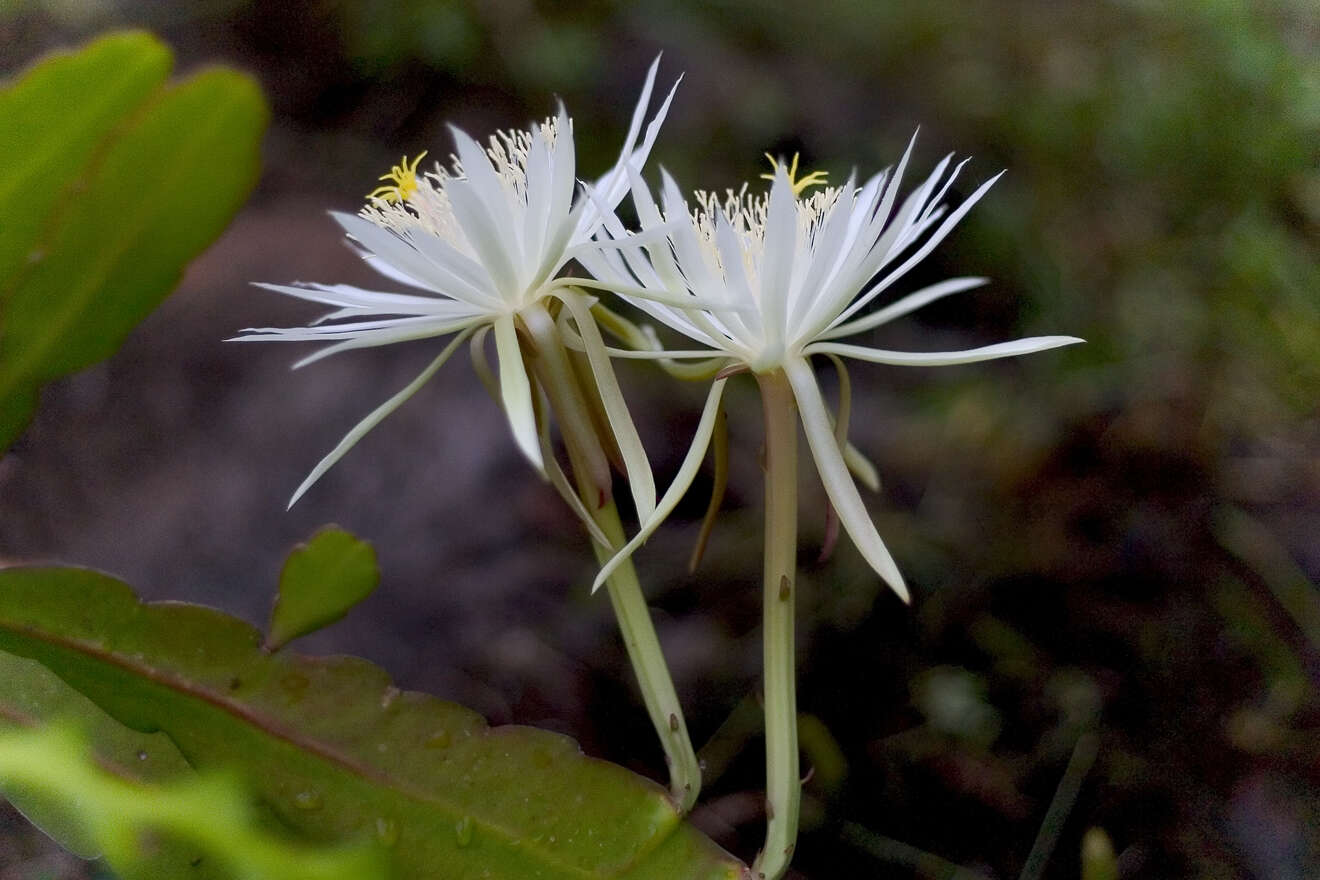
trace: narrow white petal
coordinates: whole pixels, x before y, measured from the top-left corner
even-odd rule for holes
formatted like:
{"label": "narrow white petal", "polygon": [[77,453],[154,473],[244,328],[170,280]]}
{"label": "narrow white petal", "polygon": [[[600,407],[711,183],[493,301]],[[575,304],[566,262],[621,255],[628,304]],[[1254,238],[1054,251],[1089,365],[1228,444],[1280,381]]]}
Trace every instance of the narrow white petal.
{"label": "narrow white petal", "polygon": [[547,232],[547,240],[542,247],[543,252],[541,261],[531,272],[527,279],[526,290],[537,290],[559,271],[570,258],[568,252],[576,222],[585,206],[578,206],[567,215],[556,222],[553,216]]}
{"label": "narrow white petal", "polygon": [[643,228],[647,228],[661,224],[665,222],[653,196],[638,169],[629,166],[627,170],[630,186],[630,192]]}
{"label": "narrow white petal", "polygon": [[541,452],[549,481],[586,529],[591,539],[602,547],[612,547],[610,541],[593,518],[578,494],[573,488],[554,455],[549,436],[547,421],[538,434]]}
{"label": "narrow white petal", "polygon": [[616,167],[622,166],[632,154],[636,140],[640,133],[647,109],[650,103],[655,81],[657,77],[659,64],[662,56],[658,53],[650,65],[637,103],[634,109]]}
{"label": "narrow white petal", "polygon": [[914,132],[892,176],[888,177],[886,187],[881,202],[876,211],[875,216],[882,223],[886,222],[893,205],[907,165],[915,145],[920,130]]}
{"label": "narrow white petal", "polygon": [[610,250],[639,249],[667,242],[670,234],[677,229],[677,222],[670,222],[629,234],[624,238],[595,239],[575,246],[569,249],[568,254],[570,258],[577,258],[580,254],[589,253],[594,250]]}
{"label": "narrow white petal", "polygon": [[769,197],[768,210],[765,227],[764,249],[761,260],[759,282],[761,311],[763,316],[764,343],[777,348],[783,344],[787,329],[787,308],[796,247],[798,211],[797,201],[782,163],[777,166]]}
{"label": "narrow white petal", "polygon": [[620,389],[598,328],[585,303],[577,295],[570,294],[560,297],[575,319],[609,423],[624,463],[629,486],[638,514],[639,521],[646,521],[655,510],[656,490],[654,479],[647,455]]}
{"label": "narrow white petal", "polygon": [[604,350],[612,357],[624,359],[657,360],[680,359],[707,359],[721,357],[724,353],[719,350],[712,349],[700,350],[637,350],[608,347]]}
{"label": "narrow white petal", "polygon": [[349,246],[356,253],[376,272],[397,283],[426,290],[438,292],[434,285],[422,281],[401,271],[382,258],[350,241]]}
{"label": "narrow white petal", "polygon": [[253,282],[254,286],[306,300],[344,308],[362,309],[363,313],[413,315],[443,314],[447,315],[474,314],[473,308],[464,303],[459,303],[447,298],[431,296],[421,296],[369,290],[343,284],[330,285],[314,284],[304,285],[300,284],[286,285],[261,282]]}
{"label": "narrow white petal", "polygon": [[877,295],[919,262],[939,244],[962,218],[1004,173],[1002,171],[981,185],[948,216],[941,225],[923,244],[919,249],[900,265],[860,296],[832,322],[836,325],[845,321],[871,301]]}
{"label": "narrow white petal", "polygon": [[[682,80],[682,74],[675,81],[660,107],[647,125],[646,132],[643,138],[643,143],[631,154],[626,163],[626,167],[639,170],[644,166],[658,136],[659,130],[667,116],[677,89]],[[616,204],[627,190],[626,186],[620,185],[616,192],[609,193]]]}
{"label": "narrow white petal", "polygon": [[918,290],[887,306],[859,319],[833,327],[820,335],[823,340],[835,339],[851,335],[875,328],[912,312],[943,297],[971,289],[988,283],[988,279],[981,277],[953,278]]}
{"label": "narrow white petal", "polygon": [[[628,191],[628,170],[639,170],[644,166],[672,102],[681,77],[676,80],[661,106],[648,125],[641,145],[634,148],[647,109],[649,105],[660,59],[657,55],[650,68],[617,161],[611,170],[597,180],[593,187],[599,192],[607,213],[613,210]],[[578,229],[578,239],[589,238],[598,227],[604,216],[592,208],[583,217]]]}
{"label": "narrow white petal", "polygon": [[942,366],[963,364],[1022,355],[1083,342],[1080,338],[1068,336],[1045,336],[1027,338],[991,345],[969,350],[948,352],[906,352],[883,350],[862,346],[828,342],[816,343],[807,347],[804,353],[808,355],[829,353],[874,363],[903,366]]}
{"label": "narrow white petal", "polygon": [[852,444],[848,442],[843,451],[844,459],[850,472],[869,490],[873,492],[880,492],[881,484],[877,469],[871,461]]}
{"label": "narrow white petal", "polygon": [[494,372],[491,368],[486,355],[485,342],[488,335],[493,328],[491,324],[485,324],[476,328],[470,339],[470,357],[474,372],[492,400],[498,405],[500,401],[499,383]]}
{"label": "narrow white petal", "polygon": [[[570,216],[576,181],[576,155],[572,124],[564,107],[561,103],[558,108],[556,140],[550,153],[552,173],[550,193],[551,198],[548,214],[550,227],[565,221]],[[574,227],[570,226],[565,234],[572,236]],[[581,214],[574,218],[575,226],[581,219]]]}
{"label": "narrow white petal", "polygon": [[643,287],[622,285],[611,282],[602,282],[579,278],[563,279],[567,283],[557,286],[575,286],[614,292],[626,297],[632,297],[673,306],[685,310],[705,310],[714,314],[729,313],[740,313],[753,314],[755,310],[744,304],[740,304],[708,301],[691,294],[675,293]]}
{"label": "narrow white petal", "polygon": [[[925,207],[917,221],[918,224],[930,217],[936,212],[942,209],[942,201],[963,168],[970,162],[972,158],[968,157],[959,162],[937,193],[927,199]],[[941,162],[932,178],[937,178],[952,160],[953,154],[951,153]]]}
{"label": "narrow white petal", "polygon": [[413,381],[374,410],[348,433],[331,452],[320,461],[293,494],[288,504],[289,509],[331,467],[341,459],[362,437],[416,393],[439,369],[466,338],[467,333],[460,333],[442,351]]}
{"label": "narrow white petal", "polygon": [[407,240],[434,268],[431,276],[446,295],[479,305],[500,305],[501,301],[490,272],[475,259],[459,251],[453,244],[423,230],[419,230],[414,234],[409,236]]}
{"label": "narrow white petal", "polygon": [[285,328],[245,328],[242,332],[253,335],[236,337],[235,341],[264,341],[268,339],[280,341],[314,341],[335,340],[369,335],[373,332],[399,329],[422,330],[436,336],[437,328],[447,326],[453,323],[470,321],[473,316],[465,315],[454,317],[439,315],[415,315],[403,317],[393,317],[334,324],[317,324]]}
{"label": "narrow white petal", "polygon": [[868,513],[841,453],[831,425],[829,415],[810,365],[806,360],[793,358],[786,361],[784,368],[796,398],[808,443],[827,494],[845,529],[868,563],[906,603],[910,600],[903,578]]}
{"label": "narrow white petal", "polygon": [[[666,240],[646,249],[649,260],[629,261],[634,273],[649,286],[653,281],[674,291],[686,290],[686,284],[675,260],[672,246]],[[662,227],[668,230],[671,238],[677,233],[679,224],[691,224],[687,212],[682,212],[672,221],[667,221],[661,213],[649,189],[640,174],[630,167],[629,172],[631,199],[637,211],[643,230]]]}
{"label": "narrow white petal", "polygon": [[[755,302],[758,298],[752,291],[744,266],[743,247],[736,232],[722,209],[717,207],[715,241],[723,270],[726,288],[734,299],[749,303]],[[762,287],[767,283],[762,277]]]}
{"label": "narrow white petal", "polygon": [[[412,246],[392,232],[378,226],[363,218],[342,212],[331,212],[331,216],[342,228],[380,261],[386,263],[405,277],[414,279],[411,283],[439,292],[441,288],[437,285],[433,265]],[[384,274],[383,270],[373,261],[373,265]]]}
{"label": "narrow white petal", "polygon": [[544,132],[538,127],[534,127],[531,133],[531,140],[525,168],[526,180],[525,192],[526,200],[526,209],[523,221],[523,245],[526,262],[540,262],[543,246],[547,237],[547,229],[550,219],[553,161],[551,149],[547,144]]}
{"label": "narrow white petal", "polygon": [[466,319],[445,324],[425,324],[414,327],[405,325],[400,327],[383,328],[376,331],[365,331],[345,340],[321,349],[293,363],[290,369],[299,369],[320,360],[345,351],[378,346],[400,342],[413,341],[440,336],[466,329],[481,319]]}
{"label": "narrow white petal", "polygon": [[506,302],[510,302],[522,292],[514,261],[506,245],[507,229],[503,234],[478,193],[467,181],[449,180],[445,188],[456,220],[462,229],[465,237],[479,257],[481,263],[490,275],[501,298]]}
{"label": "narrow white petal", "polygon": [[[497,231],[501,232],[505,252],[514,265],[522,264],[522,228],[514,222],[511,203],[511,192],[505,187],[491,163],[486,151],[461,129],[451,125],[450,130],[455,142],[457,152],[467,183],[479,199]],[[446,183],[446,193],[450,189]]]}
{"label": "narrow white petal", "polygon": [[[668,238],[682,221],[667,222],[660,217],[640,176],[630,166],[628,170],[633,187],[633,197],[642,225],[642,231],[630,234],[594,187],[584,186],[584,194],[601,214],[603,222],[594,240],[583,243],[574,252],[574,256],[592,263],[597,269],[587,266],[601,281],[623,279],[625,284],[640,280],[642,287],[667,287],[685,290],[670,253]],[[604,278],[596,272],[605,266],[609,266]]]}
{"label": "narrow white petal", "polygon": [[524,366],[513,318],[507,315],[496,319],[494,326],[502,402],[515,440],[520,450],[540,473],[544,468],[541,458],[533,407],[531,385]]}
{"label": "narrow white petal", "polygon": [[855,177],[850,175],[837,199],[818,226],[807,251],[810,261],[809,269],[801,284],[792,312],[792,327],[800,327],[809,322],[818,309],[825,308],[827,288],[835,273],[838,266],[846,256],[842,251],[848,218],[854,209]]}
{"label": "narrow white petal", "polygon": [[598,590],[608,579],[621,563],[628,559],[654,532],[673,510],[690,487],[700,469],[716,425],[720,402],[726,379],[720,379],[713,383],[691,445],[671,485],[659,502],[650,518],[643,523],[637,535],[605,564],[593,583],[592,592]]}

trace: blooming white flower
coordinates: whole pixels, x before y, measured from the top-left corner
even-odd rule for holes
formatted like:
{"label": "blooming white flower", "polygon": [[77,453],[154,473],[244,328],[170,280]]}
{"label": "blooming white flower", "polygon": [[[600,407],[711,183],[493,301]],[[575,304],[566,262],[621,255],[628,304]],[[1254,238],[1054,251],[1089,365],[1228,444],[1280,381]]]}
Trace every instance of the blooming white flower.
{"label": "blooming white flower", "polygon": [[[561,103],[557,116],[527,130],[498,132],[484,148],[460,129],[451,127],[457,151],[450,166],[417,174],[420,156],[410,164],[406,159],[382,179],[392,183],[375,191],[358,215],[331,212],[367,262],[380,273],[411,292],[386,292],[339,284],[258,285],[284,294],[332,306],[335,310],[302,328],[246,328],[238,341],[321,342],[327,345],[294,364],[296,368],[345,350],[458,334],[414,381],[366,417],[317,465],[291,498],[290,506],[361,437],[415,393],[470,334],[493,330],[498,360],[500,396],[519,449],[540,469],[544,467],[533,408],[533,392],[518,343],[518,318],[547,297],[567,294],[555,278],[577,249],[590,241],[604,218],[629,191],[630,177],[647,159],[674,93],[673,89],[642,132],[660,58],[650,68],[619,158],[613,168],[591,186],[592,197],[573,198],[577,185],[572,123]],[[654,488],[643,450],[616,388],[602,394],[641,510],[653,510]],[[613,383],[613,376],[597,376],[598,382]]]}
{"label": "blooming white flower", "polygon": [[[693,351],[611,351],[615,356],[654,358],[727,356],[730,367],[765,373],[782,370],[790,384],[819,475],[843,526],[869,563],[902,598],[908,598],[903,579],[864,506],[809,362],[812,355],[830,355],[892,365],[939,366],[1015,356],[1082,341],[1069,335],[1029,338],[963,351],[922,353],[889,351],[837,341],[893,320],[942,297],[984,284],[984,278],[954,278],[923,288],[875,311],[861,312],[937,246],[998,178],[987,180],[951,212],[942,202],[964,162],[949,171],[951,156],[895,208],[899,185],[913,146],[911,142],[896,170],[875,175],[859,187],[851,177],[843,187],[826,188],[800,198],[806,179],[795,184],[783,165],[777,165],[768,195],[750,195],[745,188],[722,197],[699,192],[691,210],[671,177],[663,174],[662,211],[638,173],[629,172],[641,230],[630,234],[610,212],[596,248],[577,257],[602,284],[664,324],[704,347]],[[635,538],[600,572],[598,585],[656,529],[695,478],[713,429],[725,379],[714,383],[692,447],[674,482]]]}

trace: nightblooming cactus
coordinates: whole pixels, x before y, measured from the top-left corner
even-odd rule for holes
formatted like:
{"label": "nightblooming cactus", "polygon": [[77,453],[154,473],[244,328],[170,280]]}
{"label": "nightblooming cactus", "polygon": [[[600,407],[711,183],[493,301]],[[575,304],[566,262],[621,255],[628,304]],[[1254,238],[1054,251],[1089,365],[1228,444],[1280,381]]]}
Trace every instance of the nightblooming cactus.
{"label": "nightblooming cactus", "polygon": [[[655,485],[645,451],[617,383],[604,343],[590,316],[588,298],[574,286],[591,280],[561,278],[561,270],[586,247],[626,193],[650,152],[674,94],[673,88],[646,124],[659,61],[652,63],[617,162],[601,179],[578,187],[572,122],[561,104],[557,116],[525,130],[499,132],[483,147],[458,128],[451,128],[457,151],[450,164],[418,174],[421,157],[395,165],[358,215],[332,214],[366,261],[408,292],[367,290],[344,284],[260,285],[281,293],[331,306],[334,310],[305,327],[249,329],[238,340],[323,343],[323,347],[296,363],[298,367],[345,350],[444,336],[453,337],[419,376],[356,425],[315,467],[291,497],[290,506],[371,429],[416,393],[465,341],[471,339],[474,366],[500,400],[519,450],[555,487],[592,536],[595,553],[603,562],[626,541],[612,495],[612,460],[623,467],[638,515],[648,519],[655,508]],[[611,599],[649,714],[669,760],[673,798],[684,811],[693,805],[700,790],[700,769],[635,571],[619,569],[610,583]],[[580,377],[559,337],[555,313],[574,315],[586,347],[590,378]],[[548,433],[552,415],[559,428],[577,486],[572,485],[557,461]],[[483,346],[487,335],[494,335],[499,370],[487,368]]]}
{"label": "nightblooming cactus", "polygon": [[[345,284],[302,283],[258,285],[281,293],[331,306],[335,310],[302,328],[247,328],[238,341],[318,342],[326,345],[294,364],[298,367],[346,350],[452,335],[453,339],[417,379],[364,419],[313,470],[292,496],[290,506],[369,430],[413,395],[471,333],[493,331],[498,358],[499,392],[518,448],[540,470],[544,465],[534,415],[533,392],[518,341],[519,320],[531,319],[548,299],[569,295],[557,276],[580,248],[587,245],[607,215],[629,191],[629,169],[636,173],[648,156],[673,97],[673,89],[642,132],[657,73],[659,58],[651,66],[617,163],[591,187],[591,198],[578,193],[572,122],[561,104],[556,116],[530,128],[496,133],[484,147],[460,129],[451,127],[457,153],[450,164],[418,174],[421,156],[394,167],[358,214],[332,213],[366,261],[381,274],[408,292],[368,290]],[[612,394],[609,414],[643,510],[653,506],[653,482],[634,430]]]}
{"label": "nightblooming cactus", "polygon": [[[897,195],[912,148],[911,143],[896,169],[875,175],[859,186],[852,177],[842,187],[825,187],[808,196],[803,191],[817,182],[816,174],[794,182],[787,167],[776,165],[768,194],[752,195],[746,187],[722,197],[699,191],[691,208],[670,175],[663,174],[660,206],[639,173],[629,172],[640,229],[630,233],[611,212],[596,248],[578,257],[599,282],[644,312],[703,347],[692,351],[614,351],[615,356],[675,359],[725,357],[730,370],[783,374],[789,383],[819,476],[842,524],[870,565],[906,601],[908,594],[901,575],[865,509],[809,362],[817,354],[902,366],[943,366],[1014,356],[1081,342],[1072,336],[1033,337],[963,351],[918,353],[883,350],[839,341],[893,320],[936,300],[986,283],[986,278],[957,277],[917,290],[882,308],[860,313],[927,256],[948,234],[999,177],[986,181],[950,212],[943,200],[965,162],[952,167],[948,156],[900,203]],[[678,478],[634,540],[601,573],[597,585],[665,519],[691,483],[710,438],[724,381],[716,380],[690,452]]]}
{"label": "nightblooming cactus", "polygon": [[904,580],[865,508],[848,466],[846,395],[841,395],[838,419],[831,416],[812,371],[813,356],[832,358],[847,388],[845,358],[895,365],[933,366],[966,363],[1035,352],[1081,341],[1067,335],[1029,338],[963,351],[924,353],[896,352],[838,341],[888,322],[935,300],[985,283],[983,278],[954,278],[916,291],[882,308],[862,312],[937,246],[998,178],[987,181],[950,212],[943,201],[962,165],[952,168],[949,156],[900,203],[898,193],[912,144],[897,167],[858,184],[852,177],[841,187],[826,187],[804,197],[805,190],[819,183],[817,174],[795,181],[796,159],[789,169],[776,162],[768,195],[751,195],[746,188],[721,197],[698,192],[692,209],[671,177],[663,175],[661,208],[638,172],[628,168],[640,229],[629,231],[600,200],[605,220],[596,248],[578,256],[599,284],[700,346],[693,350],[666,350],[644,331],[649,350],[615,350],[613,355],[664,359],[701,358],[718,366],[694,441],[674,481],[635,537],[604,565],[595,584],[603,584],[671,512],[694,479],[715,429],[724,387],[733,372],[752,372],[761,390],[765,417],[765,527],[763,571],[763,697],[766,744],[766,840],[752,871],[767,880],[776,880],[785,872],[795,850],[801,794],[794,641],[797,528],[797,435],[800,422],[822,483],[838,518],[870,565],[902,599],[909,599]]}

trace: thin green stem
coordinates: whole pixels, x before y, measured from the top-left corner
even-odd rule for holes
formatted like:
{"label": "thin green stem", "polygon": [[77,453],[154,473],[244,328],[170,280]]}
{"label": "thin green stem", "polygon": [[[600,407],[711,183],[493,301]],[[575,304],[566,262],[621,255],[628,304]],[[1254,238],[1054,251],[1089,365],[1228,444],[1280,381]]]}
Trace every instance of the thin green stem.
{"label": "thin green stem", "polygon": [[[696,802],[701,787],[701,770],[687,728],[683,713],[633,564],[630,560],[621,564],[605,583],[646,707],[661,741],[669,768],[671,793],[682,812],[687,813]],[[604,547],[593,541],[597,559],[603,565],[627,541],[613,499],[595,513],[594,519],[615,546]]]}
{"label": "thin green stem", "polygon": [[791,859],[797,835],[801,792],[797,722],[795,666],[795,587],[797,528],[797,409],[792,390],[782,370],[757,375],[762,395],[765,425],[765,505],[763,626],[764,702],[766,737],[767,817],[767,840],[752,869],[762,878],[776,880],[785,872]]}
{"label": "thin green stem", "polygon": [[[609,467],[581,388],[553,320],[539,306],[524,315],[523,323],[535,346],[534,371],[549,400],[560,428],[580,496],[610,545],[591,540],[597,558],[602,565],[628,542],[607,481],[603,486],[598,472],[602,463]],[[683,813],[691,809],[700,793],[701,773],[682,710],[632,561],[622,563],[605,584],[646,707],[659,737],[669,766],[671,795]]]}

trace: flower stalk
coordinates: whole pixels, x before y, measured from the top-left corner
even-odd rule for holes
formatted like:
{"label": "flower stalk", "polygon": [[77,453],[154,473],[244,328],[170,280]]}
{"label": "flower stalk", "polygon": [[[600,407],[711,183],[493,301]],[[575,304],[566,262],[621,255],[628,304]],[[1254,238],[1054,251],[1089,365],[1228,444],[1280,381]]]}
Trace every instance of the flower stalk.
{"label": "flower stalk", "polygon": [[[531,366],[548,399],[560,429],[581,500],[598,529],[591,535],[595,556],[603,566],[627,541],[622,522],[610,490],[608,461],[601,439],[594,429],[590,408],[552,316],[539,304],[523,310],[519,317],[532,345]],[[615,569],[605,585],[644,703],[661,743],[669,769],[671,796],[684,814],[694,806],[700,791],[701,773],[682,710],[633,564],[629,561]],[[601,544],[601,535],[610,543]]]}
{"label": "flower stalk", "polygon": [[795,588],[797,533],[797,409],[793,391],[782,369],[757,374],[763,401],[765,429],[765,504],[763,612],[763,659],[767,789],[766,794],[767,838],[752,870],[765,880],[777,880],[787,868],[793,852],[797,834],[801,792],[797,722],[795,666]]}

